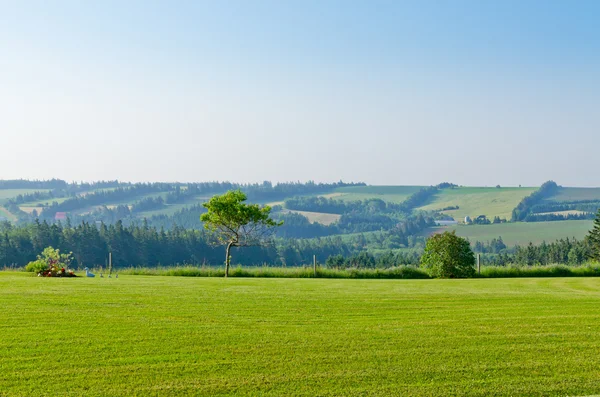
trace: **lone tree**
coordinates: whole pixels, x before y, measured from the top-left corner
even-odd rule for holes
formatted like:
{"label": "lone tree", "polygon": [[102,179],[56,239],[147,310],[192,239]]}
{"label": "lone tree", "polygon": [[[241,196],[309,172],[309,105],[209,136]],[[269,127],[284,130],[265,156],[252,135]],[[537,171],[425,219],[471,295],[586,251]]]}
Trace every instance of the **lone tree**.
{"label": "lone tree", "polygon": [[589,244],[591,248],[591,253],[590,255],[592,260],[600,261],[600,210],[599,210],[594,221],[594,225],[593,229],[589,232],[588,237]]}
{"label": "lone tree", "polygon": [[427,269],[429,273],[432,277],[443,278],[457,278],[472,277],[475,273],[475,258],[470,246],[469,241],[456,235],[454,231],[434,235],[427,240],[424,253],[421,259],[421,266]]}
{"label": "lone tree", "polygon": [[200,220],[204,223],[204,227],[212,233],[220,245],[226,245],[225,277],[228,277],[230,265],[230,251],[232,247],[241,247],[261,245],[265,244],[272,236],[276,227],[284,224],[270,218],[271,207],[267,206],[261,207],[257,204],[245,204],[247,197],[242,191],[236,190],[212,197],[208,202],[202,205],[209,211],[201,215]]}

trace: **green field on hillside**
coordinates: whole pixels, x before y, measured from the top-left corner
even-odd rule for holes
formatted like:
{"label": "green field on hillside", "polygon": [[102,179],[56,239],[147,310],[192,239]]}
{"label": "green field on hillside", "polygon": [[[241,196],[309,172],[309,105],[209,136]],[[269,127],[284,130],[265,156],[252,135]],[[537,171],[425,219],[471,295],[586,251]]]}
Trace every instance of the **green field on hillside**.
{"label": "green field on hillside", "polygon": [[[164,215],[171,216],[182,209],[191,207],[195,205],[203,203],[209,200],[210,196],[203,195],[191,197],[183,202],[174,204],[166,204],[164,208],[148,211],[141,212],[136,215],[142,217],[151,217],[157,215]],[[132,202],[132,203],[140,199],[138,198]]]}
{"label": "green field on hillside", "polygon": [[421,280],[234,279],[122,276],[118,279],[43,279],[19,273],[0,272],[0,328],[4,329],[0,341],[0,396],[103,396],[154,395],[318,396],[578,395],[597,394],[600,390],[600,278]]}
{"label": "green field on hillside", "polygon": [[5,208],[1,206],[0,207],[0,217],[6,218],[6,220],[8,220],[12,221],[16,220],[16,217],[12,214]]}
{"label": "green field on hillside", "polygon": [[50,190],[48,189],[0,189],[0,205],[5,204],[8,199],[17,197],[18,195],[31,193],[38,192],[47,192]]}
{"label": "green field on hillside", "polygon": [[475,217],[481,215],[485,215],[491,219],[496,216],[510,220],[513,210],[523,198],[534,192],[538,188],[531,188],[527,187],[519,188],[498,188],[476,187],[460,187],[452,189],[441,189],[428,203],[428,204],[419,208],[425,210],[437,210],[452,206],[459,206],[459,210],[452,210],[444,211],[444,213],[449,215],[459,222],[463,222],[466,216]]}
{"label": "green field on hillside", "polygon": [[61,197],[59,198],[55,198],[39,200],[24,203],[20,206],[25,207],[34,207],[34,208],[42,206],[47,204],[50,205],[54,202],[61,203],[71,198],[72,197]]}
{"label": "green field on hillside", "polygon": [[114,200],[107,200],[101,204],[82,208],[70,212],[74,214],[81,215],[89,213],[103,206],[107,206],[109,208],[113,208],[119,205],[126,205],[130,206],[135,203],[146,198],[155,198],[160,197],[165,198],[167,194],[166,192],[157,192],[155,193],[150,193],[137,196]]}
{"label": "green field on hillside", "polygon": [[563,187],[558,190],[556,194],[548,198],[548,200],[561,201],[568,201],[591,200],[600,200],[600,188],[593,188],[571,187]]}
{"label": "green field on hillside", "polygon": [[433,228],[434,232],[442,232],[446,230],[456,230],[457,235],[468,238],[472,241],[490,241],[494,238],[502,237],[504,242],[507,246],[522,245],[527,245],[530,241],[537,245],[544,241],[551,242],[561,238],[572,238],[583,239],[592,227],[594,221],[588,220],[582,220],[580,221],[531,222],[508,223],[485,225],[459,225]]}
{"label": "green field on hillside", "polygon": [[297,213],[301,215],[306,217],[311,223],[319,223],[325,225],[329,225],[340,220],[341,215],[337,214],[325,213],[305,211],[291,210],[283,210],[280,212],[285,213],[290,212]]}
{"label": "green field on hillside", "polygon": [[323,196],[345,201],[355,201],[376,198],[389,202],[396,203],[400,203],[406,200],[411,195],[420,190],[423,186],[351,186],[347,187],[337,188],[334,193],[322,195]]}

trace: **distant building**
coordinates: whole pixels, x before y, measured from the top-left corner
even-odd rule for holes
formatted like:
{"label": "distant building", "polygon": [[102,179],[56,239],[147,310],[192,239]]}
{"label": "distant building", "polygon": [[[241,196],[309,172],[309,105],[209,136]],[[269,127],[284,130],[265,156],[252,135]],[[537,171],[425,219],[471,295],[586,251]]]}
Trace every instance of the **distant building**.
{"label": "distant building", "polygon": [[464,220],[464,223],[467,224],[471,223],[472,221],[470,217],[471,216],[466,216]]}
{"label": "distant building", "polygon": [[58,221],[62,221],[67,219],[67,213],[65,212],[57,212],[55,215],[55,220]]}

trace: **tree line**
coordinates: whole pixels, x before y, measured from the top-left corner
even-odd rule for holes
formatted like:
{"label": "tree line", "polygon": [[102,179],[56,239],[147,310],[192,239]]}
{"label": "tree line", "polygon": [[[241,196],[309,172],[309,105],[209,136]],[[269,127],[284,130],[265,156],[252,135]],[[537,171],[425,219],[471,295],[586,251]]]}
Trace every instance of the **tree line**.
{"label": "tree line", "polygon": [[[186,229],[176,226],[168,230],[152,227],[145,222],[139,225],[124,226],[121,220],[112,225],[83,222],[73,227],[70,223],[51,223],[38,220],[30,224],[15,226],[8,222],[0,222],[0,266],[24,266],[49,246],[59,249],[63,252],[73,252],[74,266],[81,267],[105,266],[109,252],[112,253],[113,263],[116,267],[172,265],[178,264],[219,265],[223,264],[224,248],[220,246],[213,246],[209,237],[203,230]],[[246,265],[259,265],[264,264],[294,266],[311,263],[315,254],[322,263],[331,255],[349,255],[355,251],[339,237],[326,237],[326,238],[306,240],[286,239],[277,240],[272,244],[261,247],[238,248],[235,254],[237,261]]]}
{"label": "tree line", "polygon": [[521,200],[521,201],[517,206],[512,212],[512,221],[523,221],[531,211],[534,205],[538,204],[545,198],[550,196],[556,192],[560,187],[553,181],[548,181],[542,184],[540,188]]}
{"label": "tree line", "polygon": [[[202,230],[186,229],[176,226],[168,230],[150,226],[145,222],[139,225],[124,226],[120,220],[111,225],[82,222],[76,225],[35,221],[31,224],[16,226],[8,222],[0,222],[0,266],[24,266],[49,246],[59,249],[63,252],[73,252],[75,267],[94,266],[105,266],[110,251],[113,255],[113,264],[118,267],[188,264],[223,265],[224,247],[213,246],[207,234]],[[261,247],[238,248],[235,254],[236,262],[246,265],[258,265],[262,264],[296,266],[311,264],[315,254],[319,263],[328,263],[335,267],[390,267],[400,265],[417,264],[420,259],[422,246],[409,251],[386,247],[385,242],[394,239],[394,232],[382,232],[373,234],[342,237],[338,235],[311,239],[276,239],[272,244]],[[585,263],[592,259],[600,260],[600,222],[597,218],[594,230],[584,240],[561,239],[554,242],[507,248],[500,237],[489,243],[472,243],[476,251],[483,252],[484,264],[503,265],[511,264],[534,265],[559,264],[574,265]],[[408,232],[409,224],[403,224],[395,233]]]}

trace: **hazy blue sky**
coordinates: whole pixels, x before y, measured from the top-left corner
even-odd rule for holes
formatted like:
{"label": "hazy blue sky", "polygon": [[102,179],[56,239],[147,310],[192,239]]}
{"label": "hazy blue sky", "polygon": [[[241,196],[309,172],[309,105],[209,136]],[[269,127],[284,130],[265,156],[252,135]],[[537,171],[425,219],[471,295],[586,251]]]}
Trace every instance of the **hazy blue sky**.
{"label": "hazy blue sky", "polygon": [[600,186],[600,1],[314,1],[40,1],[0,1],[0,179],[57,177],[69,180],[193,181],[226,180],[245,182],[269,180],[363,181],[373,184],[433,184],[444,181],[467,185],[537,185],[551,178],[563,185]]}

